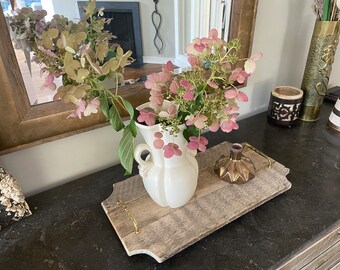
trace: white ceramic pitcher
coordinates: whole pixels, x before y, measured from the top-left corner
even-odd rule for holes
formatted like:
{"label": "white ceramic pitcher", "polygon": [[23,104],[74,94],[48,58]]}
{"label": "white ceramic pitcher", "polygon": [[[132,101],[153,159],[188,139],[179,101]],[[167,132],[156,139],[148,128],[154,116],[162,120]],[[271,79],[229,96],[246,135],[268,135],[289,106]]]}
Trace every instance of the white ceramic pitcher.
{"label": "white ceramic pitcher", "polygon": [[[179,126],[180,131],[175,137],[169,134],[170,130],[166,131],[162,131],[162,127],[158,124],[153,126],[147,126],[136,123],[139,130],[143,136],[146,144],[140,144],[135,148],[134,155],[135,159],[139,164],[139,173],[142,177],[145,189],[153,200],[162,207],[168,206],[174,208],[180,207],[186,204],[192,197],[197,187],[198,171],[198,164],[195,156],[197,152],[187,149],[187,142],[183,136],[184,124]],[[170,158],[164,158],[164,149],[156,149],[153,144],[155,139],[154,134],[157,132],[161,132],[163,136],[164,145],[171,143],[177,144],[182,152],[182,156],[174,156]],[[144,151],[150,152],[145,161],[140,157]]]}

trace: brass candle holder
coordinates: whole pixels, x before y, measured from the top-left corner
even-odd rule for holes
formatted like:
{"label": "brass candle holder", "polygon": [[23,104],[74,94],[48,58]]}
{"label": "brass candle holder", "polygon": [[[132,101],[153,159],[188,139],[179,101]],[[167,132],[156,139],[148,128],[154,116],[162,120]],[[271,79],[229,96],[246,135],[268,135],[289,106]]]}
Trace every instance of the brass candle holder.
{"label": "brass candle holder", "polygon": [[251,145],[247,143],[241,144],[235,143],[230,146],[230,156],[223,155],[216,161],[214,170],[217,175],[223,180],[229,183],[241,184],[245,183],[249,181],[255,177],[256,168],[252,160],[244,156],[242,153],[245,147],[246,147],[263,157],[268,161],[268,168],[271,169],[272,167],[272,160],[266,155]]}

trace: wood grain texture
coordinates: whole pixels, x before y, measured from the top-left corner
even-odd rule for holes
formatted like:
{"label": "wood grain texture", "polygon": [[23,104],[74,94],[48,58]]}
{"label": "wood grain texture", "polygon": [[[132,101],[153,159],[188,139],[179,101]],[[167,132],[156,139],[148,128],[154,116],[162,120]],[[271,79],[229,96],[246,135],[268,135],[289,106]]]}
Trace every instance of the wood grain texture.
{"label": "wood grain texture", "polygon": [[328,229],[327,229],[317,237],[309,242],[300,249],[292,254],[282,262],[273,267],[273,269],[282,270],[295,270],[299,269],[304,270],[316,269],[321,270],[340,269],[340,220]]}
{"label": "wood grain texture", "polygon": [[[167,207],[161,207],[154,203],[144,189],[141,177],[137,175],[114,185],[114,190],[110,197],[101,203],[103,208],[127,252],[129,256],[142,253],[148,254],[158,261],[162,262],[213,232],[269,200],[289,189],[292,184],[285,178],[290,170],[275,161],[271,170],[267,166],[267,160],[249,149],[245,150],[244,155],[252,159],[257,169],[256,177],[248,183],[241,185],[235,185],[224,182],[214,173],[214,164],[221,154],[229,154],[229,143],[224,142],[198,155],[197,158],[200,170],[197,189],[192,199],[183,207],[174,209]],[[132,223],[123,209],[116,204],[118,198],[123,199],[128,208],[137,221],[141,230],[140,234],[136,235]]]}

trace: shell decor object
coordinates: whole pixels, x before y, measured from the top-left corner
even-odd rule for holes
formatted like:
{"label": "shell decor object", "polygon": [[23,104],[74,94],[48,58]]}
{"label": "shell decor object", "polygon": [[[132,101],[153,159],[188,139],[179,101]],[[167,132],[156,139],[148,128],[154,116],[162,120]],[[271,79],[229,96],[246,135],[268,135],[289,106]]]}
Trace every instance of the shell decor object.
{"label": "shell decor object", "polygon": [[0,230],[4,228],[14,221],[18,221],[22,218],[29,216],[32,214],[27,203],[19,185],[14,177],[7,172],[4,168],[0,167]]}
{"label": "shell decor object", "polygon": [[230,148],[230,158],[223,155],[216,161],[215,168],[215,173],[223,180],[230,183],[241,184],[245,183],[249,181],[255,177],[255,167],[252,161],[248,158],[244,157],[242,153],[243,149],[242,145],[237,143],[233,143]]}

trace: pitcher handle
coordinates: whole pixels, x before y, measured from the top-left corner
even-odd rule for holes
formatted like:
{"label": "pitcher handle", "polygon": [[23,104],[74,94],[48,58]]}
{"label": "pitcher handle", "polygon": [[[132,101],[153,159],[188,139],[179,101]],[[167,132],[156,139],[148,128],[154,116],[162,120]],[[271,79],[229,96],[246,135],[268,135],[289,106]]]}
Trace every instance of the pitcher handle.
{"label": "pitcher handle", "polygon": [[147,167],[151,165],[153,163],[150,161],[146,161],[141,158],[142,153],[143,151],[147,151],[151,153],[151,149],[149,145],[142,143],[144,144],[141,144],[137,145],[134,151],[134,157],[138,164],[139,164],[144,167]]}

